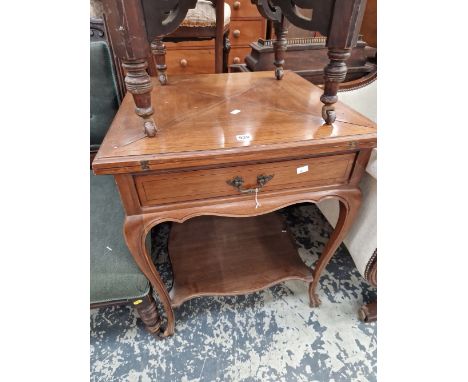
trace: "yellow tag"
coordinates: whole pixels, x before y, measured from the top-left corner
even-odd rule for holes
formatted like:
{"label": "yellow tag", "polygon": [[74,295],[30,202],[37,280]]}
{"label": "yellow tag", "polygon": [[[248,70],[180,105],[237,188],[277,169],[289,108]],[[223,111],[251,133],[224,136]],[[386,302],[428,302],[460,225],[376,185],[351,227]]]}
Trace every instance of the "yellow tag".
{"label": "yellow tag", "polygon": [[137,305],[143,302],[144,301],[140,299],[135,301],[132,303],[135,305]]}

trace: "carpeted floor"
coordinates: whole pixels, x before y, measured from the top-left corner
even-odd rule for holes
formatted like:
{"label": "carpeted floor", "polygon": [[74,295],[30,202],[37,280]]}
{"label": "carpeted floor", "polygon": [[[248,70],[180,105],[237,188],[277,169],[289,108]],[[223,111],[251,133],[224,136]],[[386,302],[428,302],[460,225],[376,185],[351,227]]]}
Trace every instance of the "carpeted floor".
{"label": "carpeted floor", "polygon": [[[175,336],[159,341],[147,333],[133,308],[124,306],[91,310],[91,381],[328,381],[376,381],[377,367],[377,325],[360,323],[356,315],[361,304],[374,299],[377,293],[360,275],[345,247],[341,246],[323,274],[318,292],[323,304],[314,310],[308,306],[307,284],[299,281],[290,281],[250,295],[233,297],[203,297],[190,300],[176,310],[176,331]],[[298,244],[300,257],[309,265],[314,265],[329,236],[331,228],[315,205],[291,206],[279,212],[286,215],[288,224]],[[170,225],[164,225],[153,235],[158,238],[154,253],[158,258],[158,266],[167,284],[171,284],[165,239]]]}

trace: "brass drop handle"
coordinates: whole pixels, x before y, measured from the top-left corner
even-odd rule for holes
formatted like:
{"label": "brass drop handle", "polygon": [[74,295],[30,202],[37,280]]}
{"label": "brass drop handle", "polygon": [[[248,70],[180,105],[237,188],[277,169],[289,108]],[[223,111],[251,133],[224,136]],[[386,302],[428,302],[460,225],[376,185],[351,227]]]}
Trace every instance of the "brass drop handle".
{"label": "brass drop handle", "polygon": [[274,176],[274,175],[275,174],[267,175],[262,174],[257,176],[257,183],[255,187],[247,188],[243,188],[244,183],[244,179],[240,176],[235,176],[235,177],[231,179],[226,181],[227,184],[234,187],[235,188],[241,193],[254,193],[258,191],[265,186],[265,184],[269,182]]}
{"label": "brass drop handle", "polygon": [[182,67],[186,67],[188,65],[188,61],[187,60],[183,58],[183,59],[180,60],[180,64]]}
{"label": "brass drop handle", "polygon": [[241,4],[240,1],[234,1],[233,6],[234,9],[237,10],[239,9]]}
{"label": "brass drop handle", "polygon": [[239,38],[240,36],[240,30],[237,29],[233,31],[233,35],[235,38]]}
{"label": "brass drop handle", "polygon": [[238,57],[234,57],[233,62],[235,64],[239,64],[240,62],[240,58]]}

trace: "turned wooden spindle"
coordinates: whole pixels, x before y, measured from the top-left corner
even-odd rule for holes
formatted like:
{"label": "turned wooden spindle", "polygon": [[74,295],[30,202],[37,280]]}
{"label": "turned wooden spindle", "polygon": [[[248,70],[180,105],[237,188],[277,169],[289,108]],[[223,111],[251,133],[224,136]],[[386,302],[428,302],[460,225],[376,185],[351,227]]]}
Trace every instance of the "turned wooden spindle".
{"label": "turned wooden spindle", "polygon": [[123,61],[122,66],[126,72],[125,83],[127,90],[132,94],[136,108],[135,109],[136,114],[142,118],[144,122],[143,124],[146,135],[150,137],[154,137],[157,131],[155,123],[152,117],[154,111],[151,102],[151,93],[153,86],[150,77],[146,71],[148,64],[146,60],[142,59],[142,60]]}
{"label": "turned wooden spindle", "polygon": [[327,124],[332,124],[336,119],[336,115],[334,105],[338,100],[338,96],[337,95],[340,83],[344,81],[347,73],[347,69],[346,60],[350,57],[351,49],[328,49],[328,56],[330,60],[324,71],[324,92],[320,99],[324,104],[322,108],[322,117]]}
{"label": "turned wooden spindle", "polygon": [[275,31],[276,39],[273,44],[274,51],[274,55],[275,75],[277,80],[282,80],[284,73],[283,67],[285,62],[285,53],[287,49],[287,37],[288,31],[286,19],[281,15],[281,21],[274,21],[273,26]]}
{"label": "turned wooden spindle", "polygon": [[145,133],[148,137],[155,137],[157,130],[155,123],[152,117],[153,111],[151,100],[152,83],[150,77],[146,71],[148,66],[147,59],[149,55],[149,49],[145,26],[143,13],[140,0],[103,0],[103,6],[113,50],[117,57],[121,60],[123,69],[126,74],[125,83],[127,90],[132,94],[136,108],[135,109],[137,115],[143,119],[143,126]]}
{"label": "turned wooden spindle", "polygon": [[158,74],[158,78],[162,86],[167,84],[167,73],[166,75],[167,66],[165,60],[166,53],[166,49],[165,45],[162,40],[162,37],[157,37],[152,41],[151,46],[151,51],[155,58],[156,63],[156,67]]}
{"label": "turned wooden spindle", "polygon": [[149,332],[153,334],[159,333],[161,326],[161,320],[158,314],[157,310],[157,306],[151,294],[149,294],[141,299],[134,300],[133,305],[137,310],[140,317]]}

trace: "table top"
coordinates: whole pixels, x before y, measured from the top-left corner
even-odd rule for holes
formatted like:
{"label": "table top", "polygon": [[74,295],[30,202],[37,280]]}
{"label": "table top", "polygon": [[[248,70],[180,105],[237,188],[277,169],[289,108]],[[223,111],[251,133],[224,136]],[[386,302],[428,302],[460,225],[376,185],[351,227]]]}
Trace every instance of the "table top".
{"label": "table top", "polygon": [[326,146],[339,148],[340,144],[349,144],[351,140],[356,147],[374,147],[376,143],[376,125],[372,121],[340,102],[335,104],[337,118],[333,125],[326,125],[321,117],[322,104],[320,100],[323,90],[292,72],[286,71],[283,80],[277,81],[272,71],[260,72],[175,76],[170,78],[168,85],[162,87],[157,80],[153,79],[152,103],[154,108],[154,119],[158,129],[156,137],[145,137],[142,119],[135,114],[132,96],[127,93],[93,163],[93,169],[97,174],[141,171],[141,161],[149,162],[151,169],[164,168],[164,164],[184,163],[194,165],[190,160],[196,159],[200,163],[207,158],[229,158],[234,162],[236,156],[254,155],[259,151],[302,147],[306,148]]}

